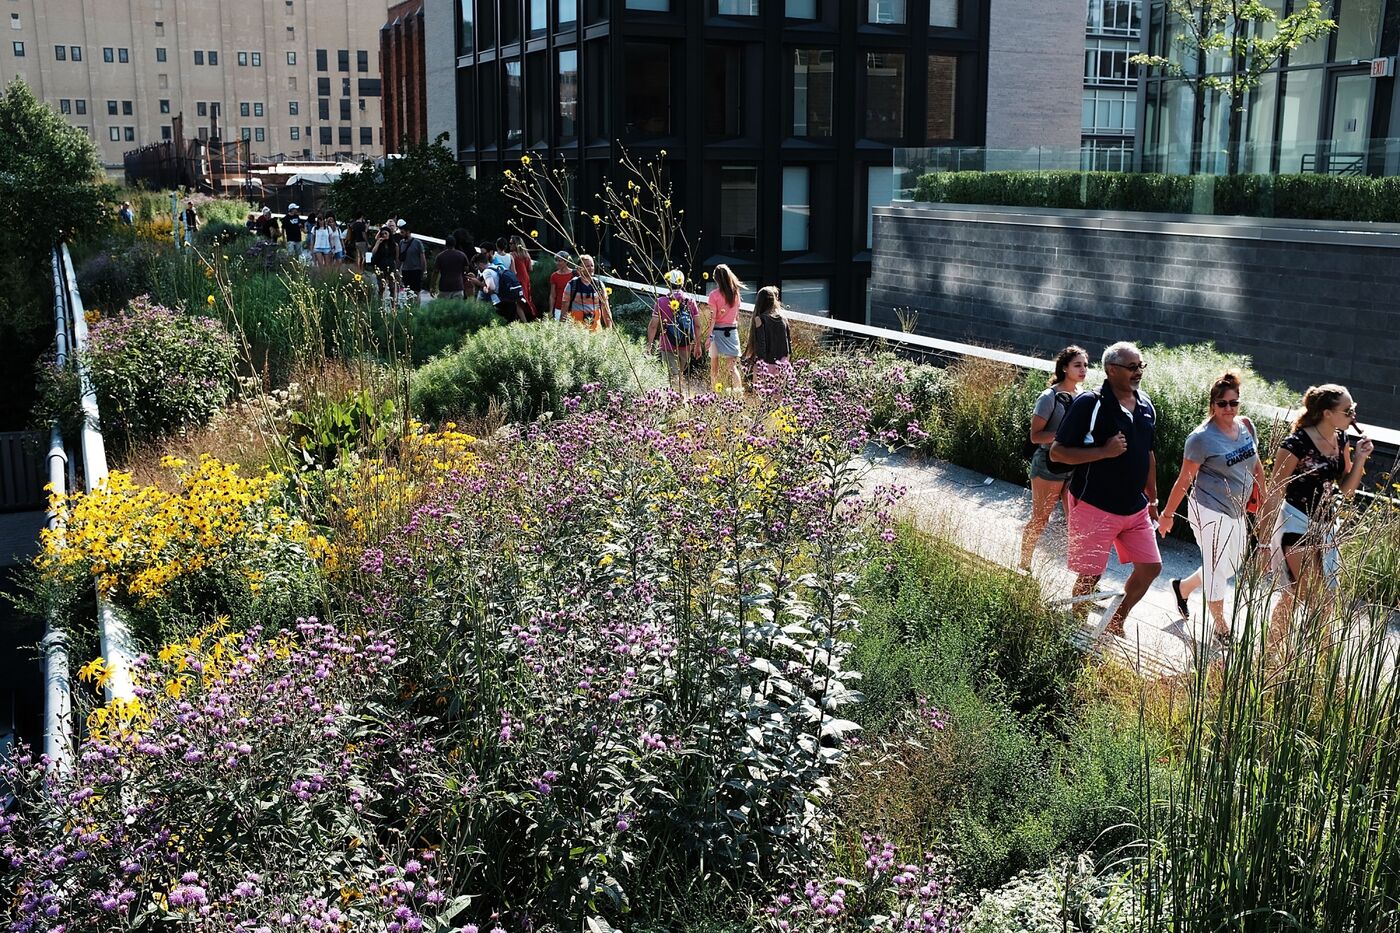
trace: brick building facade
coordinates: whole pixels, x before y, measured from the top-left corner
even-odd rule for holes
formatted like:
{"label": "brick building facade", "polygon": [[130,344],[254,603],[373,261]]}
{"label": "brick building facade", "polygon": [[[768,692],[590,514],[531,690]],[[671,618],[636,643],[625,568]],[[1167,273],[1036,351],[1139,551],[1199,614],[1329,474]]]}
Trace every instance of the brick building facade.
{"label": "brick building facade", "polygon": [[380,65],[384,81],[383,94],[383,134],[386,153],[401,152],[405,144],[427,141],[427,102],[425,86],[425,57],[423,0],[405,0],[389,8],[388,21],[380,30]]}

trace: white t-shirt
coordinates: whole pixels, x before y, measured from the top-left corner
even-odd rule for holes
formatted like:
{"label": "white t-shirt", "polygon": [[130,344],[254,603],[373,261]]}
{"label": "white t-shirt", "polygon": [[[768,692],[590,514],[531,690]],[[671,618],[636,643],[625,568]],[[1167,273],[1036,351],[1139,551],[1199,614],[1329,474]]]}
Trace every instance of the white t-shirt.
{"label": "white t-shirt", "polygon": [[331,246],[330,228],[319,226],[313,229],[312,240],[313,249],[318,250],[329,250]]}

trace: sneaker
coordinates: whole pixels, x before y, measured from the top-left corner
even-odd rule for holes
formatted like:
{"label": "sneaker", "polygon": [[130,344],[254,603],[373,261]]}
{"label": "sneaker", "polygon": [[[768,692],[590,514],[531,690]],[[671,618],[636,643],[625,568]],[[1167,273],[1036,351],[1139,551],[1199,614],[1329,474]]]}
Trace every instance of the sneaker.
{"label": "sneaker", "polygon": [[1187,600],[1182,594],[1180,586],[1182,581],[1174,578],[1170,580],[1171,587],[1176,599],[1177,607],[1180,614],[1181,618],[1186,619],[1190,617],[1189,605]]}

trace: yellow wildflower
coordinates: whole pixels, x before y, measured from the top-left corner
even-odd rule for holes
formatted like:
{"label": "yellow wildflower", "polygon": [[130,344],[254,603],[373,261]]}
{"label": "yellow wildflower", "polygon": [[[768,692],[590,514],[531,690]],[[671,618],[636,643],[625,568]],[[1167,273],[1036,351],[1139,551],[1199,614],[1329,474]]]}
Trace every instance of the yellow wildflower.
{"label": "yellow wildflower", "polygon": [[521,156],[521,164],[526,166],[530,165],[531,161],[531,157],[527,154]]}
{"label": "yellow wildflower", "polygon": [[595,226],[601,224],[601,217],[597,214],[593,214],[591,219]]}
{"label": "yellow wildflower", "polygon": [[529,234],[532,239],[537,239],[539,235],[538,229],[532,229]]}
{"label": "yellow wildflower", "polygon": [[111,670],[103,657],[97,657],[79,669],[79,678],[83,681],[92,681],[95,689],[103,689],[111,676]]}
{"label": "yellow wildflower", "polygon": [[624,220],[628,219],[630,215],[627,210],[622,210],[619,215],[620,219]]}
{"label": "yellow wildflower", "polygon": [[211,293],[207,298],[207,304],[212,307],[216,302],[215,296]]}
{"label": "yellow wildflower", "polygon": [[84,315],[85,321],[90,325],[95,324],[100,318],[100,312],[97,308],[87,309]]}
{"label": "yellow wildflower", "polygon": [[680,306],[680,302],[676,299],[671,299],[670,304],[671,310],[678,310]]}

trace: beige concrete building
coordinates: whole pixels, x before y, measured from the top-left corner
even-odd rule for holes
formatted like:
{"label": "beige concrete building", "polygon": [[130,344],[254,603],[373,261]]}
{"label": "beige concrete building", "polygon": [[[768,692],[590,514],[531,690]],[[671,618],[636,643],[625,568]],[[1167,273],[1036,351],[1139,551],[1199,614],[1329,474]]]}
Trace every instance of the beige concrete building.
{"label": "beige concrete building", "polygon": [[22,78],[46,101],[91,135],[107,165],[120,165],[125,151],[172,136],[172,118],[183,113],[186,137],[208,136],[216,119],[223,139],[246,138],[254,158],[383,154],[378,32],[385,22],[388,0],[0,0],[8,30],[0,49],[0,79]]}

